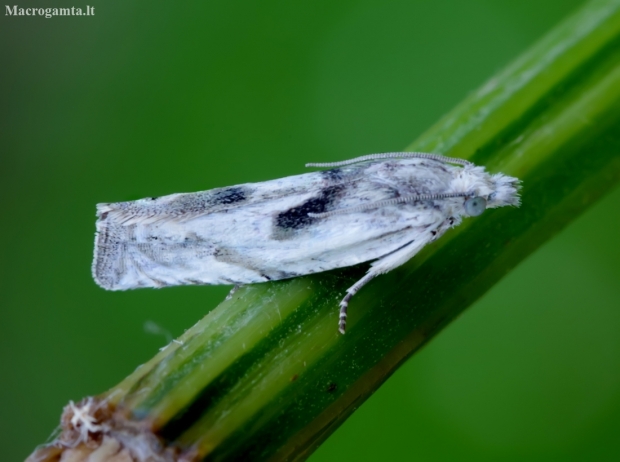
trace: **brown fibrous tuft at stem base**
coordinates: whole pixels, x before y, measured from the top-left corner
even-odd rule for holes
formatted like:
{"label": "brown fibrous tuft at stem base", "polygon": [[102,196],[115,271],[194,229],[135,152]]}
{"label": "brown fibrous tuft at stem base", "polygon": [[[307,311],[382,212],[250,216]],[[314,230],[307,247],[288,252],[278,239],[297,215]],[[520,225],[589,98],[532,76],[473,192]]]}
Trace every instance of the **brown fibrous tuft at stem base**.
{"label": "brown fibrous tuft at stem base", "polygon": [[128,419],[124,412],[120,412],[106,399],[88,397],[77,403],[71,401],[64,409],[61,417],[60,434],[51,442],[38,448],[28,458],[25,462],[190,462],[194,460],[190,454],[183,454],[177,449],[168,446],[143,423],[139,424]]}

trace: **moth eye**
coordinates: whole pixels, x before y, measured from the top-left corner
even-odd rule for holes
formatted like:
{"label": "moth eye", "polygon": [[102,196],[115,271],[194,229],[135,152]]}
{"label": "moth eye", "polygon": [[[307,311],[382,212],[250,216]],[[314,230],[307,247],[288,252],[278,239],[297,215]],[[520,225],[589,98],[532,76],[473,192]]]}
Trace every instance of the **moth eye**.
{"label": "moth eye", "polygon": [[486,209],[487,201],[482,197],[477,196],[472,198],[467,199],[464,204],[465,212],[470,216],[478,216],[482,214]]}

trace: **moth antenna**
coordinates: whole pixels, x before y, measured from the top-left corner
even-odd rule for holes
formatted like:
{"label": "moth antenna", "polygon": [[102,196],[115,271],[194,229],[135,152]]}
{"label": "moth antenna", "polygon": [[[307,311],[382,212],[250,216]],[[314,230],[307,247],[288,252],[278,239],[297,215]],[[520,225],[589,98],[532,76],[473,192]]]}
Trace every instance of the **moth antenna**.
{"label": "moth antenna", "polygon": [[390,152],[388,153],[383,153],[366,155],[359,157],[339,162],[317,163],[307,163],[305,167],[339,167],[371,160],[399,158],[419,158],[435,160],[442,162],[463,165],[472,165],[472,162],[458,158],[453,158],[437,154],[418,152]]}
{"label": "moth antenna", "polygon": [[466,197],[468,193],[444,193],[440,194],[413,195],[384,200],[366,204],[319,213],[308,213],[308,216],[314,218],[323,218],[341,214],[358,212],[402,203],[406,203],[418,201],[437,200],[456,197]]}

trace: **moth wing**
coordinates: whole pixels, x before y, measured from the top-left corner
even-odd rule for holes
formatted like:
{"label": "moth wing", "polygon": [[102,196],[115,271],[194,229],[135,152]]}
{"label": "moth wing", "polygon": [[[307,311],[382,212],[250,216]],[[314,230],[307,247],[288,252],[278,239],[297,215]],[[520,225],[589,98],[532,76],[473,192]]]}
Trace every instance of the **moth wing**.
{"label": "moth wing", "polygon": [[239,284],[281,279],[352,265],[381,258],[395,251],[438,226],[446,215],[440,204],[402,204],[356,213],[337,214],[326,218],[313,218],[311,214],[344,209],[418,191],[428,191],[445,183],[444,175],[450,175],[444,166],[440,170],[431,162],[412,159],[392,162],[379,162],[296,176],[254,184],[248,184],[197,193],[182,194],[122,203],[100,205],[93,272],[95,279],[102,287],[113,290],[186,284]]}

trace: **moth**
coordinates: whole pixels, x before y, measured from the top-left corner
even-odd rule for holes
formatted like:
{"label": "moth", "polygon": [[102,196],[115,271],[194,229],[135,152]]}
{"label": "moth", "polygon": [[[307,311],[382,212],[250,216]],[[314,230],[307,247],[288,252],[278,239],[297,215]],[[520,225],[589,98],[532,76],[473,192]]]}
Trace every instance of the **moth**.
{"label": "moth", "polygon": [[250,183],[192,193],[183,193],[124,202],[98,204],[94,258],[92,269],[95,281],[104,289],[115,290],[182,285],[223,284],[237,285],[286,279],[372,261],[368,273],[347,290],[340,304],[339,331],[345,333],[348,302],[370,280],[405,263],[427,245],[461,222],[462,217],[481,215],[488,207],[519,206],[519,180],[500,173],[492,174],[466,160],[416,152],[397,152],[363,156],[343,162],[307,164],[307,167],[322,167],[330,169],[258,183]]}

